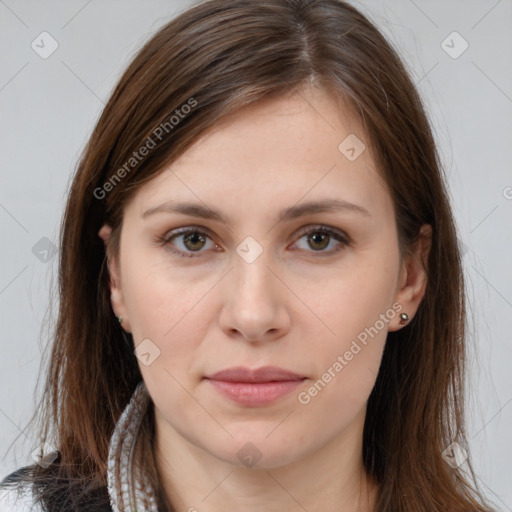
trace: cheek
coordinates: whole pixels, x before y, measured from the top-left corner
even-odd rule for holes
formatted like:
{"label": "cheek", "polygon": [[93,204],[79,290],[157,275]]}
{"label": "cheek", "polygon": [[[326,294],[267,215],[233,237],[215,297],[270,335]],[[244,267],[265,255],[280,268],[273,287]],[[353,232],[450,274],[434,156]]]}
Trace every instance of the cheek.
{"label": "cheek", "polygon": [[187,397],[180,385],[181,383],[188,388],[191,380],[197,373],[197,365],[198,353],[202,340],[206,338],[209,322],[212,315],[209,311],[212,296],[208,294],[214,284],[212,275],[202,280],[191,280],[185,271],[178,272],[164,264],[138,264],[145,260],[134,253],[125,260],[123,290],[137,353],[142,351],[143,342],[150,349],[151,357],[149,366],[139,355],[139,368],[151,394],[158,403],[159,398],[165,403],[173,402],[173,407],[186,407]]}
{"label": "cheek", "polygon": [[[358,254],[346,260],[343,265],[319,279],[304,279],[301,286],[296,288],[298,295],[306,298],[306,302],[321,321],[317,323],[321,330],[324,339],[337,350],[341,349],[346,342],[355,338],[362,332],[378,323],[377,328],[382,331],[383,327],[379,320],[386,312],[392,319],[396,313],[392,307],[398,275],[398,251],[392,247],[387,250],[376,251],[373,247],[364,254]],[[385,323],[386,331],[389,321]]]}
{"label": "cheek", "polygon": [[207,300],[207,296],[214,283],[214,278],[210,275],[202,278],[194,277],[193,272],[189,272],[185,269],[173,266],[167,261],[162,249],[157,252],[143,251],[131,253],[124,261],[123,276],[123,291],[126,307],[129,312],[134,335],[136,340],[152,336],[161,342],[177,336],[175,334],[186,329],[190,338],[194,337],[194,331],[200,328],[196,311],[203,311]]}
{"label": "cheek", "polygon": [[387,252],[382,250],[377,258],[374,251],[369,251],[366,258],[361,257],[352,265],[333,275],[326,286],[323,286],[321,292],[317,288],[305,286],[302,292],[312,298],[322,323],[321,336],[316,336],[315,356],[316,380],[305,392],[299,403],[318,408],[326,406],[333,407],[332,413],[339,421],[352,416],[364,405],[374,385],[379,369],[390,323],[398,314],[392,306],[397,275],[393,270],[398,259],[398,252],[391,246]]}
{"label": "cheek", "polygon": [[316,346],[315,355],[317,372],[309,384],[296,396],[312,429],[317,422],[315,418],[324,418],[322,427],[333,434],[349,425],[364,407],[373,388],[378,374],[387,335],[387,324],[380,320],[368,321],[366,327],[361,327],[361,320],[354,321],[354,317],[346,317],[347,321],[342,323],[343,318],[334,326],[338,329],[336,337],[332,336],[332,341],[327,337],[323,340],[325,344],[321,347]]}

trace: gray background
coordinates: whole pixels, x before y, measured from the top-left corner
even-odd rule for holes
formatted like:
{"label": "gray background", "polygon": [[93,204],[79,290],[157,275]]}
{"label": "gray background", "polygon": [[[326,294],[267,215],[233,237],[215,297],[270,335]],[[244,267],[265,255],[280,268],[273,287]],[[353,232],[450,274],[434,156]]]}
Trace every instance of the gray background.
{"label": "gray background", "polygon": [[[30,452],[36,447],[30,432],[24,430],[33,410],[42,350],[48,342],[47,330],[54,318],[47,313],[56,284],[57,260],[52,243],[57,245],[59,224],[69,180],[83,146],[113,86],[134,53],[153,32],[190,3],[171,1],[48,1],[0,0],[0,227],[2,240],[0,274],[1,355],[0,362],[0,477],[31,461]],[[512,323],[512,0],[448,1],[374,0],[353,3],[367,13],[394,42],[410,69],[429,109],[444,163],[464,252],[470,315],[470,343],[468,416],[468,437],[481,488],[494,499],[500,509],[512,511],[512,403],[512,347],[509,342]],[[50,49],[51,40],[40,34],[46,30],[58,44],[57,50],[45,60],[30,46],[34,40],[40,52]],[[453,59],[463,48],[465,40],[469,46],[465,52]]]}

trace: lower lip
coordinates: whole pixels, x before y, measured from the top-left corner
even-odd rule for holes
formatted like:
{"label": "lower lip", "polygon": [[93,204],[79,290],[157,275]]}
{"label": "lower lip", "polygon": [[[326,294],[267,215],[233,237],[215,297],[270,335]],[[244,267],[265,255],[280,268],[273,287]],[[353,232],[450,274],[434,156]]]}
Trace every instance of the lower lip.
{"label": "lower lip", "polygon": [[211,384],[221,393],[237,403],[250,406],[263,406],[274,402],[288,394],[302,384],[302,380],[264,382],[258,383],[236,382],[219,381],[208,379]]}

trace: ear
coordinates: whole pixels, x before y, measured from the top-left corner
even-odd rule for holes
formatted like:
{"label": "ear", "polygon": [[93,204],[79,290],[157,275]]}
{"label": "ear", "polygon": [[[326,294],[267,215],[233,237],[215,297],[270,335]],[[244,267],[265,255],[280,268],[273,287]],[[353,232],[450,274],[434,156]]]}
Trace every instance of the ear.
{"label": "ear", "polygon": [[[421,226],[418,238],[414,246],[403,260],[395,300],[403,306],[399,313],[406,313],[409,318],[409,323],[415,314],[424,296],[427,284],[428,256],[430,252],[432,237],[432,228],[428,223]],[[400,324],[400,315],[397,315],[389,324],[389,331],[397,331],[408,324]]]}
{"label": "ear", "polygon": [[130,333],[131,329],[125,305],[120,276],[119,262],[114,258],[108,258],[108,244],[112,232],[112,228],[108,224],[104,224],[98,232],[99,237],[103,240],[105,249],[107,256],[107,265],[110,278],[109,282],[111,303],[116,318],[122,317],[121,327],[127,332]]}

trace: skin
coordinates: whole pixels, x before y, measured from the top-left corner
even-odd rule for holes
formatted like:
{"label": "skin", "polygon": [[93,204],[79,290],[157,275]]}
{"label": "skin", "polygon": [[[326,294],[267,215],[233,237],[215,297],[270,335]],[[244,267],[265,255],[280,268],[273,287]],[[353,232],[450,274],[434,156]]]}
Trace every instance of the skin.
{"label": "skin", "polygon": [[[421,262],[428,254],[429,225],[422,226],[422,238],[406,259],[400,262],[393,201],[377,174],[369,145],[355,161],[349,161],[337,147],[352,132],[364,141],[366,135],[347,109],[325,90],[310,86],[300,92],[248,106],[208,132],[159,175],[139,189],[125,208],[119,257],[109,259],[112,308],[123,320],[122,327],[133,335],[136,347],[148,337],[161,353],[148,367],[139,361],[140,370],[155,406],[157,466],[169,501],[177,511],[323,511],[327,510],[372,511],[377,487],[364,473],[361,452],[367,400],[375,382],[388,332],[403,328],[398,313],[345,365],[307,404],[299,403],[298,392],[308,390],[349,348],[358,335],[396,305],[412,319],[425,293],[426,275]],[[308,377],[299,388],[270,405],[253,407],[238,404],[221,395],[204,376],[232,366],[258,367],[272,364]],[[329,198],[342,199],[366,208],[369,216],[350,210],[316,213],[285,221],[276,220],[283,209],[303,202]],[[143,212],[172,199],[195,202],[223,212],[229,223],[161,211],[142,219]],[[163,246],[154,240],[178,228],[194,226],[208,237],[190,242],[181,234]],[[250,235],[264,251],[256,260],[248,264],[235,250]],[[252,468],[243,464],[236,453],[250,441],[262,456]],[[316,230],[320,224],[349,235],[350,245],[343,245],[332,236],[322,241]],[[104,224],[99,234],[107,246],[111,228]],[[187,259],[171,252],[168,247],[197,255]],[[308,240],[309,227],[318,238]]]}

